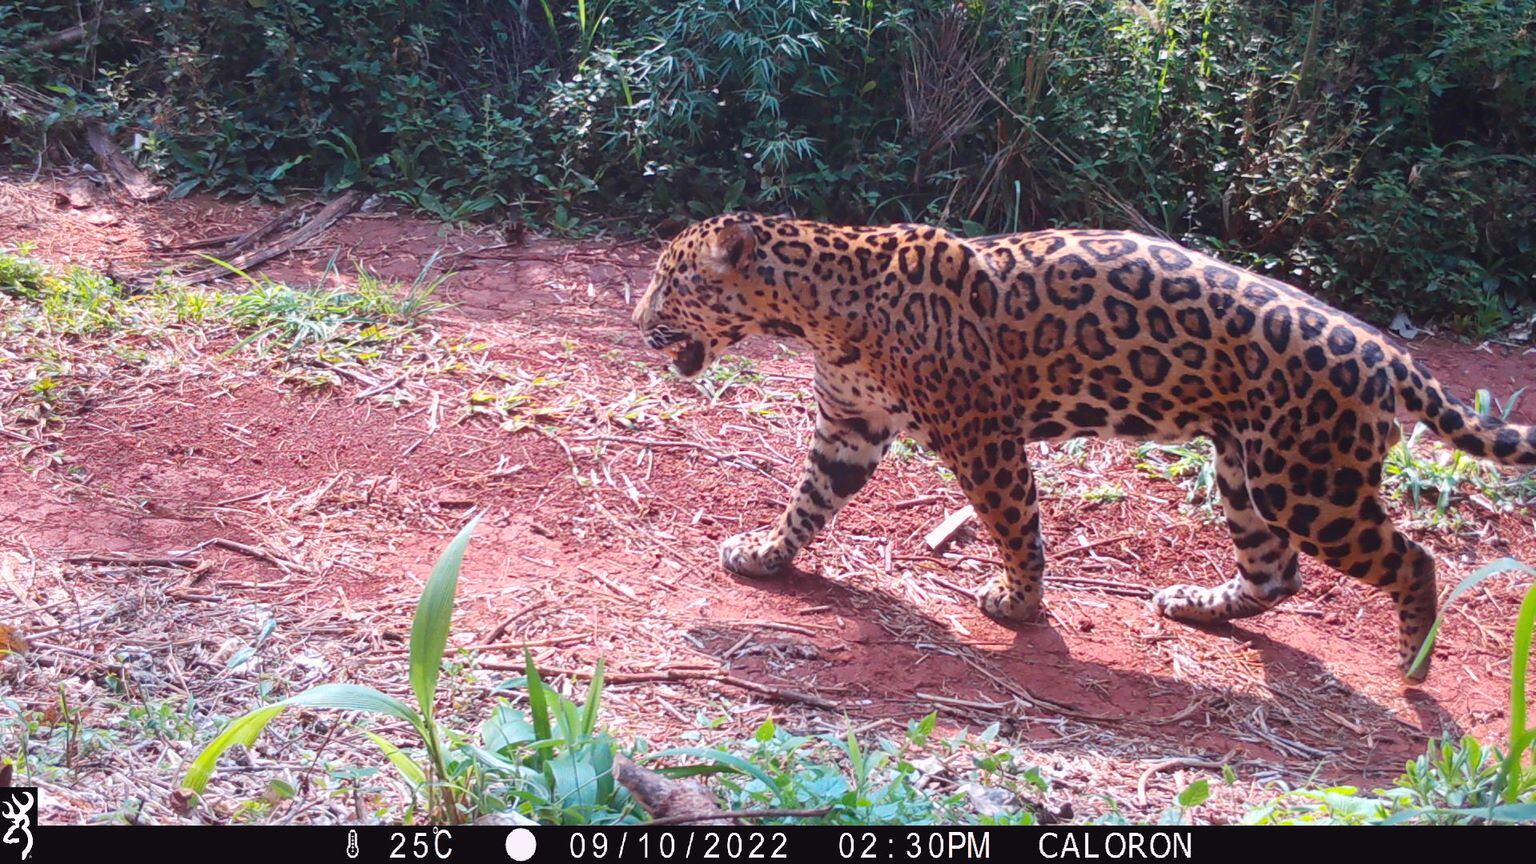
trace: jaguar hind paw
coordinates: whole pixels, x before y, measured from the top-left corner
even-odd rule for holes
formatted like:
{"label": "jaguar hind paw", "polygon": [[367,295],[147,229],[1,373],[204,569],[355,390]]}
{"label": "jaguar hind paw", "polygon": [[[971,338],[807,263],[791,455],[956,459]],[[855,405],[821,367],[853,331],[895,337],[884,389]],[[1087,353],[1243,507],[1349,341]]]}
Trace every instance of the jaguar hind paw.
{"label": "jaguar hind paw", "polygon": [[720,556],[721,564],[728,571],[745,577],[758,578],[771,577],[783,571],[788,566],[793,555],[781,542],[775,542],[775,533],[770,529],[758,529],[730,537],[721,545]]}
{"label": "jaguar hind paw", "polygon": [[995,618],[1012,621],[1023,621],[1033,618],[1040,608],[1040,600],[1038,592],[1032,594],[1011,588],[1001,579],[995,579],[983,588],[977,595],[978,603],[984,613]]}

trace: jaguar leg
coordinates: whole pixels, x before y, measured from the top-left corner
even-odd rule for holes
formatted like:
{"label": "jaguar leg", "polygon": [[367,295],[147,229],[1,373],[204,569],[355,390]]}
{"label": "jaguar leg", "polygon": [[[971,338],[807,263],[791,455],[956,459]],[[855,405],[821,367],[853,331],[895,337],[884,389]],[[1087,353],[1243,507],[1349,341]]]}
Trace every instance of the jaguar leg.
{"label": "jaguar leg", "polygon": [[1288,541],[1273,530],[1269,521],[1257,511],[1249,489],[1244,452],[1238,439],[1219,434],[1216,438],[1216,476],[1228,527],[1237,550],[1237,574],[1227,582],[1215,587],[1176,585],[1160,590],[1154,597],[1155,607],[1166,617],[1193,623],[1208,623],[1253,616],[1268,610],[1300,589],[1297,554]]}
{"label": "jaguar leg", "polygon": [[1004,564],[1001,572],[978,592],[978,603],[986,614],[1000,619],[1025,620],[1034,616],[1041,604],[1045,562],[1039,515],[1037,489],[1027,460],[1023,439],[1006,438],[1001,441],[989,444],[950,462],[980,521],[987,527],[999,550]]}
{"label": "jaguar leg", "polygon": [[721,564],[730,572],[749,577],[773,576],[788,566],[800,549],[818,533],[843,505],[867,483],[897,433],[891,426],[862,418],[833,418],[823,409],[819,415],[814,437],[799,487],[775,524],[731,537],[721,546]]}

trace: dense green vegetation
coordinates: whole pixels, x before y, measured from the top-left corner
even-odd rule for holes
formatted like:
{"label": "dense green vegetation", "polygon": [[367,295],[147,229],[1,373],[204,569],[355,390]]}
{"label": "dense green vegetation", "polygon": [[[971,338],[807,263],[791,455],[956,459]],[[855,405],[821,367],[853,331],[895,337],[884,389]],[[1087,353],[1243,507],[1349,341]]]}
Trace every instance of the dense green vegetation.
{"label": "dense green vegetation", "polygon": [[[109,119],[182,194],[197,188],[278,198],[284,189],[370,187],[448,220],[512,212],[567,232],[751,207],[851,220],[935,220],[980,233],[1070,223],[1150,229],[1215,249],[1382,319],[1401,309],[1486,332],[1536,296],[1536,0],[1252,3],[1238,0],[907,0],[689,0],[661,5],[632,0],[233,2],[32,0],[0,7],[0,140],[18,165],[81,155],[70,130],[85,115]],[[84,20],[87,39],[54,38]]]}

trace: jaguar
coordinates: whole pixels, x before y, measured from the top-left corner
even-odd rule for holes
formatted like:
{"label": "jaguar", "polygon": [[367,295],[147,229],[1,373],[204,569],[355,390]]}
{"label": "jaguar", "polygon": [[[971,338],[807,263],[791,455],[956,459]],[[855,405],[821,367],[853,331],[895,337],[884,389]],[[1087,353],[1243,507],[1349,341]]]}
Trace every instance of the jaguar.
{"label": "jaguar", "polygon": [[1040,608],[1045,565],[1037,489],[1026,444],[1084,437],[1124,437],[1170,443],[1206,436],[1213,442],[1216,482],[1236,554],[1235,574],[1219,586],[1175,585],[1156,592],[1152,603],[1163,616],[1190,624],[1220,622],[1260,614],[1299,591],[1298,555],[1305,554],[1390,595],[1398,614],[1398,664],[1408,680],[1422,680],[1429,664],[1412,667],[1438,610],[1433,555],[1392,523],[1381,495],[1385,456],[1399,438],[1398,409],[1419,418],[1462,451],[1509,465],[1536,466],[1536,429],[1477,412],[1448,392],[1428,369],[1374,328],[1286,284],[1159,238],[1112,230],[1049,230],[972,239],[926,225],[842,226],[778,216],[734,212],[691,225],[667,245],[632,316],[649,347],[667,352],[678,376],[695,377],[738,341],[754,333],[799,340],[813,351],[817,420],[801,480],[776,523],[729,538],[719,550],[723,568],[749,578],[778,574],[868,480],[898,434],[907,433],[950,468],[1003,558],[1000,572],[976,593],[982,611],[1000,620],[1029,620]]}

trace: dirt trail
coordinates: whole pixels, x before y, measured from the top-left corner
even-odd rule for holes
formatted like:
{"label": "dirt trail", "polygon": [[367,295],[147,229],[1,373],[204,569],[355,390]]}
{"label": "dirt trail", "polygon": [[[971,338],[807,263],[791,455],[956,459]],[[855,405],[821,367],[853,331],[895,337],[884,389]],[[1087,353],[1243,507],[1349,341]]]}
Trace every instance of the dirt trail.
{"label": "dirt trail", "polygon": [[[65,470],[0,464],[11,493],[0,500],[0,547],[53,560],[79,552],[168,552],[220,537],[273,551],[295,569],[229,550],[210,550],[224,592],[255,591],[307,621],[345,622],[353,607],[400,610],[366,645],[396,655],[420,579],[471,507],[488,513],[467,558],[455,644],[477,644],[505,621],[503,644],[532,646],[542,665],[578,670],[603,657],[615,671],[671,671],[681,680],[628,686],[615,728],[660,737],[691,726],[694,710],[728,711],[738,732],[772,714],[828,724],[904,721],[937,709],[951,726],[997,723],[1070,785],[1132,789],[1147,761],[1182,755],[1230,761],[1248,775],[1372,784],[1392,778],[1430,735],[1502,734],[1515,587],[1491,582],[1449,618],[1428,686],[1405,690],[1393,668],[1395,623],[1387,600],[1307,560],[1304,591],[1278,613],[1201,631],[1162,620],[1136,592],[1179,582],[1218,583],[1233,566],[1225,528],[1179,506],[1186,490],[1136,471],[1130,443],[1092,444],[1079,460],[1053,455],[1043,513],[1052,577],[1045,621],[1012,629],[983,617],[963,592],[986,578],[990,543],[968,532],[943,560],[925,553],[921,536],[960,503],[958,489],[926,458],[893,458],[786,579],[735,579],[715,565],[719,540],[772,519],[795,477],[810,425],[809,358],[758,340],[743,347],[754,369],[715,400],[661,372],[628,323],[628,300],[644,287],[654,250],[648,246],[532,240],[528,245],[448,258],[442,339],[484,346],[484,362],[440,381],[405,381],[401,405],[359,399],[350,385],[315,394],[254,373],[235,381],[212,365],[186,371],[173,389],[130,386],[64,426]],[[157,257],[154,245],[252,226],[275,210],[201,198],[109,211],[110,221],[50,207],[32,186],[0,185],[0,237],[34,242],[33,255],[120,270]],[[387,277],[409,281],[434,253],[481,249],[500,238],[395,216],[351,216],[301,254],[272,264],[263,273],[299,285],[349,276],[356,261]],[[1527,510],[1497,516],[1464,503],[1461,530],[1413,530],[1440,558],[1443,587],[1503,554],[1536,561],[1536,526]],[[1427,341],[1412,347],[1459,394],[1484,385],[1502,397],[1536,378],[1536,354]],[[548,408],[553,434],[472,415],[466,393],[518,385]],[[769,688],[767,694],[686,677],[723,671]],[[1083,494],[1108,483],[1128,493],[1118,499]],[[373,662],[362,654],[335,659],[344,671]],[[1536,423],[1536,398],[1524,400],[1516,416]],[[498,368],[560,382],[531,385]],[[73,568],[70,579],[106,578],[94,570]]]}

